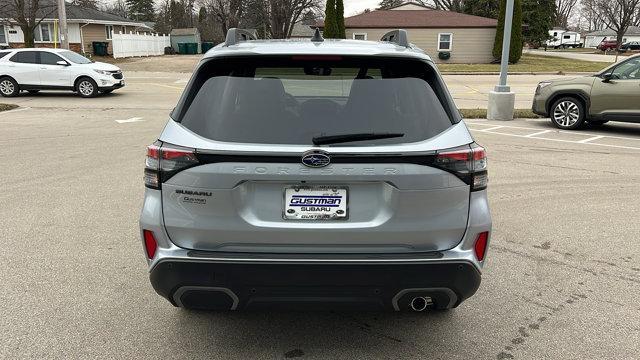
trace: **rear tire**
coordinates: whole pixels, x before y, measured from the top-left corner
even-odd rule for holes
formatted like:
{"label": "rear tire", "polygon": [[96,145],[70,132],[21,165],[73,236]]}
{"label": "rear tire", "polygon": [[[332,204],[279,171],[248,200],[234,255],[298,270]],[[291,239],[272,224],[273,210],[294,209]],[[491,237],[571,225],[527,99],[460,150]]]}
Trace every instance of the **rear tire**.
{"label": "rear tire", "polygon": [[16,81],[9,77],[5,77],[0,79],[0,94],[4,97],[14,97],[18,95],[20,91],[18,83]]}
{"label": "rear tire", "polygon": [[557,100],[552,106],[549,113],[550,113],[551,120],[556,127],[567,130],[573,130],[581,128],[583,126],[585,119],[585,111],[582,102],[573,97],[564,97]]}
{"label": "rear tire", "polygon": [[98,93],[98,88],[96,82],[90,78],[85,77],[80,79],[79,79],[76,86],[76,90],[81,97],[88,98],[95,97]]}

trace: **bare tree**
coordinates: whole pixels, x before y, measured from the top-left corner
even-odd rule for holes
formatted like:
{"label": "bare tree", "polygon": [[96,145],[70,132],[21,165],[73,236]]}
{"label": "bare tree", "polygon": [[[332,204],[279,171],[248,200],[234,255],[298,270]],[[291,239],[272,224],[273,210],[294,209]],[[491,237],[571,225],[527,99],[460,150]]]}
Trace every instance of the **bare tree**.
{"label": "bare tree", "polygon": [[573,12],[578,0],[556,0],[555,25],[567,29],[569,20],[573,14]]}
{"label": "bare tree", "polygon": [[52,17],[57,9],[55,2],[47,0],[0,0],[0,18],[5,19],[5,22],[16,24],[20,27],[24,35],[25,47],[34,47],[34,34],[36,29],[43,19]]}
{"label": "bare tree", "polygon": [[126,3],[125,0],[117,0],[111,3],[108,2],[104,4],[101,8],[102,11],[123,17],[128,17],[128,8]]}
{"label": "bare tree", "polygon": [[[463,12],[464,8],[464,0],[433,0],[433,5],[436,9],[441,10],[445,10],[457,12]],[[418,1],[423,5],[428,6],[430,5],[428,1]]]}
{"label": "bare tree", "polygon": [[640,6],[640,0],[597,0],[598,8],[603,18],[605,25],[616,32],[616,39],[619,48],[622,44],[624,35],[627,31],[628,27],[632,25],[635,17]]}
{"label": "bare tree", "polygon": [[243,15],[245,8],[242,0],[201,0],[200,5],[207,8],[207,13],[215,19],[220,25],[223,34],[227,33],[228,29],[233,28],[238,26]]}
{"label": "bare tree", "polygon": [[268,0],[269,8],[270,29],[272,38],[277,39],[286,38],[290,37],[294,26],[302,17],[305,14],[310,11],[320,10],[320,2],[317,0]]}
{"label": "bare tree", "polygon": [[601,30],[604,26],[604,21],[598,5],[598,0],[581,0],[581,15],[584,19],[587,24],[586,29],[588,31]]}

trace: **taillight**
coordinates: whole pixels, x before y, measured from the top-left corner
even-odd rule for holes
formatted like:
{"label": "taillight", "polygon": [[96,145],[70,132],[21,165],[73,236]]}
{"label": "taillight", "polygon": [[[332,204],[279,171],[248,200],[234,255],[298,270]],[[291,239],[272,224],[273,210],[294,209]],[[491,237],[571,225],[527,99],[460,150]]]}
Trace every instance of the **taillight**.
{"label": "taillight", "polygon": [[479,260],[477,261],[483,261],[485,256],[488,241],[488,237],[489,233],[487,232],[483,232],[479,234],[478,234],[474,247],[474,251],[477,259]]}
{"label": "taillight", "polygon": [[441,151],[436,154],[433,165],[454,174],[471,186],[471,191],[478,191],[486,188],[488,183],[487,166],[487,159],[485,149],[475,143],[473,144],[451,149]]}
{"label": "taillight", "polygon": [[157,248],[157,242],[152,231],[147,230],[143,230],[143,234],[145,247],[146,252],[149,259],[153,259],[155,255]]}
{"label": "taillight", "polygon": [[150,188],[159,189],[162,183],[167,180],[178,172],[185,169],[196,165],[199,163],[193,149],[158,144],[157,142],[147,147],[147,154],[145,164],[144,178],[145,186]]}

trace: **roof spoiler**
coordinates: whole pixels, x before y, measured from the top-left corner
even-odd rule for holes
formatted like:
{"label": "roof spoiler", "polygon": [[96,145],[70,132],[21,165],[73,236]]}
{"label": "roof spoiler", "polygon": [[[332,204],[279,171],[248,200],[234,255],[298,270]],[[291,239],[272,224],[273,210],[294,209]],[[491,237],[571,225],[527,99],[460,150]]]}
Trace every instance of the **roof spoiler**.
{"label": "roof spoiler", "polygon": [[398,29],[388,32],[382,36],[381,41],[391,42],[395,43],[400,46],[409,48],[410,46],[408,39],[407,31],[403,29]]}
{"label": "roof spoiler", "polygon": [[235,45],[243,41],[253,40],[257,40],[255,33],[245,29],[231,28],[227,31],[225,43],[225,46]]}

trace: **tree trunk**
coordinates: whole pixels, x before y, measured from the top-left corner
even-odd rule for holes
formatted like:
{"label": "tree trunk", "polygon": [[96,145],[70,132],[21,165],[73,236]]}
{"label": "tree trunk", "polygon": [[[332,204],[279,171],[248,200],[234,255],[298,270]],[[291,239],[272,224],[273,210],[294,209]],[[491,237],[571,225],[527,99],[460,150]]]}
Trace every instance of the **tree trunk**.
{"label": "tree trunk", "polygon": [[24,43],[26,48],[31,48],[35,47],[34,38],[34,28],[27,25],[20,25],[20,27],[24,35]]}

